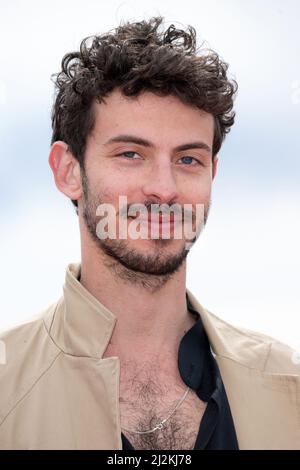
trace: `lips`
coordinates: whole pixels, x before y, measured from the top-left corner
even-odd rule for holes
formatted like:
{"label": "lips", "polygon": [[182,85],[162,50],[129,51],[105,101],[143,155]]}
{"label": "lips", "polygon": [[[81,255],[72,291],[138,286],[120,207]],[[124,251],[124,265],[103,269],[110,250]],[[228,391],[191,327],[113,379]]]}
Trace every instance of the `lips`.
{"label": "lips", "polygon": [[172,224],[176,223],[181,222],[181,218],[176,217],[175,218],[173,213],[165,215],[160,213],[158,214],[152,214],[148,213],[148,218],[145,218],[137,216],[129,216],[130,219],[137,219],[141,222],[147,222],[153,224]]}
{"label": "lips", "polygon": [[174,213],[168,214],[163,215],[165,214],[158,213],[160,214],[155,214],[153,215],[149,214],[148,217],[148,222],[151,223],[158,223],[156,222],[163,223],[174,223]]}

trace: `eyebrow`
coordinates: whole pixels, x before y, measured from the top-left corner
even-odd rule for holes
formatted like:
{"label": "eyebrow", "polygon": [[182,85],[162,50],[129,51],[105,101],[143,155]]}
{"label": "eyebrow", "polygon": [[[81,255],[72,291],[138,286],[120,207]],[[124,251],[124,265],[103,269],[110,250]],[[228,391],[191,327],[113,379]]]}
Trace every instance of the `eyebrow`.
{"label": "eyebrow", "polygon": [[[147,140],[133,135],[129,135],[120,135],[113,137],[103,144],[108,145],[114,143],[122,142],[133,143],[147,147],[154,147],[154,144]],[[177,151],[183,151],[195,148],[202,149],[207,151],[211,154],[211,148],[205,143],[201,141],[196,141],[188,143],[177,146],[172,150]]]}

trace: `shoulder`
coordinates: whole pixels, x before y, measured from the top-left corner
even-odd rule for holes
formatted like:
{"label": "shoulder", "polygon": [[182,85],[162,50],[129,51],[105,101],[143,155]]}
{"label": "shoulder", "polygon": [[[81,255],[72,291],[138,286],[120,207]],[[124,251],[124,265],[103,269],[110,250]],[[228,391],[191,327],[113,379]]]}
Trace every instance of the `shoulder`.
{"label": "shoulder", "polygon": [[212,331],[217,333],[218,354],[232,359],[246,366],[259,369],[265,372],[277,374],[293,374],[300,375],[300,351],[297,351],[287,344],[278,339],[258,331],[243,327],[234,325],[220,318],[205,308],[206,319],[209,319],[211,336],[215,337]]}
{"label": "shoulder", "polygon": [[194,309],[199,313],[211,346],[212,352],[217,356],[225,358],[246,367],[273,374],[293,374],[300,375],[300,351],[296,351],[290,346],[273,337],[266,334],[243,327],[234,325],[216,315],[202,306],[191,292],[187,290],[189,301]]}
{"label": "shoulder", "polygon": [[0,332],[0,387],[1,391],[0,402],[0,424],[10,410],[23,398],[56,358],[60,352],[59,348],[54,344],[48,333],[45,323],[45,317],[49,316],[55,309],[56,303],[52,305],[36,316],[18,325],[4,331]]}
{"label": "shoulder", "polygon": [[33,352],[41,346],[46,341],[44,341],[49,335],[45,324],[45,320],[55,309],[56,303],[50,306],[46,309],[38,314],[20,323],[5,330],[0,330],[0,340],[5,354],[5,361],[2,357],[2,363],[4,362],[7,364],[12,363],[26,357],[31,352]]}

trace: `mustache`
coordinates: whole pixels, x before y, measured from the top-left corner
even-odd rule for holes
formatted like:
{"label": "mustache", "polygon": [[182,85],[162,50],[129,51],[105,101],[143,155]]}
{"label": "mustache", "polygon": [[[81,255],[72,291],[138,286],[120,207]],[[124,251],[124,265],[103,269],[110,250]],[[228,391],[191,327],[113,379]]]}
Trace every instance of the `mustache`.
{"label": "mustache", "polygon": [[121,207],[119,213],[122,218],[132,217],[131,214],[144,211],[146,209],[149,214],[159,214],[163,215],[172,213],[175,217],[180,215],[182,219],[188,217],[194,220],[195,216],[195,212],[192,208],[188,208],[178,203],[169,204],[165,203],[160,204],[155,201],[148,200],[143,203],[139,203],[125,204]]}

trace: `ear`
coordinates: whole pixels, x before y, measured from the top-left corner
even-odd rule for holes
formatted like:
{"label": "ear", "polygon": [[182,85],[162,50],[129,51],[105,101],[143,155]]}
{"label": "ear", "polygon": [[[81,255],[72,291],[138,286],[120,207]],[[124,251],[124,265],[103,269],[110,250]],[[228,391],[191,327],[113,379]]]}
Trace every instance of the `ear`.
{"label": "ear", "polygon": [[58,189],[70,199],[77,200],[81,197],[82,193],[80,166],[78,160],[73,155],[64,141],[55,141],[51,148],[48,161],[54,176],[55,183]]}
{"label": "ear", "polygon": [[214,179],[217,172],[218,158],[218,156],[216,155],[213,160],[212,169],[212,180]]}

